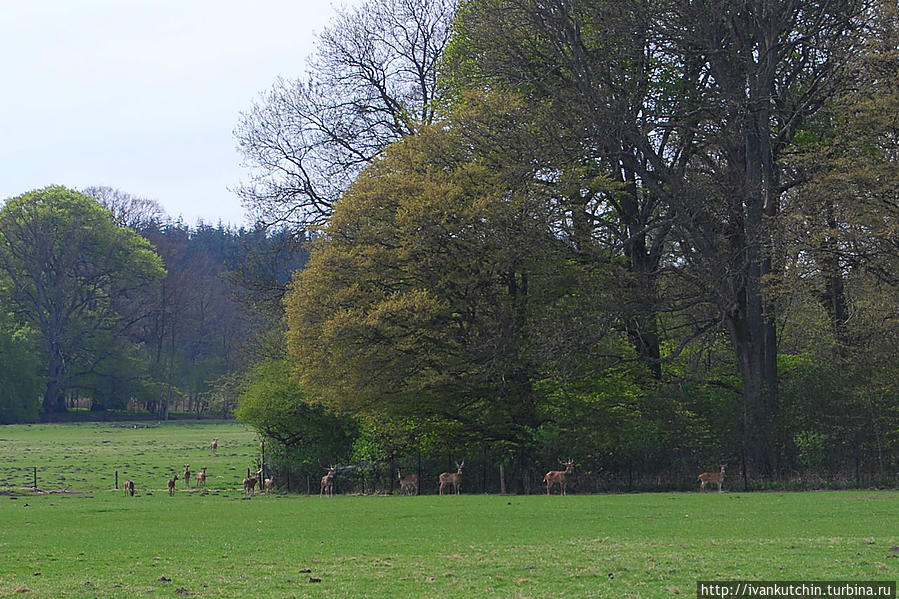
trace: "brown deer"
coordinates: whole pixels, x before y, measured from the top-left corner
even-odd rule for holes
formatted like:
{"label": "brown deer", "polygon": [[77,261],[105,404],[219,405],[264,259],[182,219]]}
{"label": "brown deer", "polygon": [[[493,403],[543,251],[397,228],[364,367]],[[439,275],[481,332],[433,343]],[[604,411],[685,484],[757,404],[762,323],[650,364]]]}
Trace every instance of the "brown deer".
{"label": "brown deer", "polygon": [[123,489],[125,493],[133,497],[134,495],[134,482],[130,479],[124,481]]}
{"label": "brown deer", "polygon": [[178,478],[177,474],[175,474],[172,478],[168,480],[168,491],[170,496],[174,496],[175,490],[175,485]]}
{"label": "brown deer", "polygon": [[453,486],[455,494],[460,494],[462,469],[464,465],[464,459],[461,463],[456,462],[457,470],[455,473],[441,473],[439,476],[439,494],[443,496],[444,487],[449,484]]}
{"label": "brown deer", "polygon": [[196,476],[196,480],[198,488],[202,486],[205,490],[205,484],[207,476],[206,471],[208,467],[201,468],[201,472],[197,472],[195,476]]}
{"label": "brown deer", "polygon": [[559,460],[560,464],[566,467],[564,471],[555,470],[547,472],[543,480],[546,483],[547,495],[551,494],[551,489],[552,485],[558,483],[560,487],[560,495],[566,495],[566,487],[568,478],[573,472],[573,460],[569,459],[565,461]]}
{"label": "brown deer", "polygon": [[325,494],[327,492],[328,498],[333,496],[334,481],[336,474],[336,467],[332,465],[326,470],[328,470],[327,474],[322,477],[321,482],[321,487],[320,496]]}
{"label": "brown deer", "polygon": [[218,438],[214,438],[210,444],[210,448],[213,454],[217,456],[217,451],[218,445],[217,440],[218,442]]}
{"label": "brown deer", "polygon": [[191,487],[190,486],[191,473],[189,464],[185,464],[183,476],[183,480],[184,480],[187,488]]}
{"label": "brown deer", "polygon": [[262,469],[260,467],[255,474],[251,476],[249,468],[247,470],[247,477],[243,481],[243,486],[244,494],[251,496],[255,494],[255,488],[260,478],[262,473]]}
{"label": "brown deer", "polygon": [[717,484],[719,493],[723,492],[722,489],[723,481],[725,477],[725,465],[722,464],[719,472],[705,472],[699,475],[698,474],[698,479],[701,483],[700,490],[702,491],[709,482]]}
{"label": "brown deer", "polygon": [[265,478],[263,482],[264,488],[266,495],[270,494],[274,487],[274,476],[273,474],[266,478]]}
{"label": "brown deer", "polygon": [[402,495],[417,495],[419,488],[419,478],[417,474],[411,474],[404,477],[402,475],[400,469],[397,469],[398,478],[400,483],[400,487]]}

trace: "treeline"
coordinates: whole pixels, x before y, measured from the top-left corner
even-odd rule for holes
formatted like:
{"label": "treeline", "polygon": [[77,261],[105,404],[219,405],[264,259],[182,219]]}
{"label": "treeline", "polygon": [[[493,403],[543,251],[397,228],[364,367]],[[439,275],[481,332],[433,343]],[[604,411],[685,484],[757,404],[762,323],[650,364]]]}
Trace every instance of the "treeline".
{"label": "treeline", "polygon": [[584,480],[615,482],[618,487],[690,485],[697,473],[728,464],[728,475],[751,487],[772,479],[852,485],[896,481],[899,401],[896,389],[896,230],[899,202],[899,16],[894,3],[862,0],[697,3],[684,1],[637,3],[504,0],[450,2],[374,0],[341,15],[322,34],[306,80],[279,80],[242,119],[235,135],[253,174],[240,193],[262,221],[321,226],[306,269],[296,275],[287,297],[287,356],[259,365],[238,412],[290,457],[282,462],[313,476],[333,460],[380,465],[382,484],[396,486],[387,464],[501,463],[517,489],[533,489],[542,472],[571,456]]}
{"label": "treeline", "polygon": [[[292,270],[302,264],[302,252],[292,253],[280,271],[276,255],[284,241],[266,231],[199,224],[191,226],[169,219],[157,204],[111,188],[90,188],[83,193],[54,186],[8,199],[0,211],[0,277],[4,310],[0,330],[0,423],[72,418],[71,407],[87,408],[97,416],[108,411],[144,412],[166,420],[171,409],[200,415],[230,416],[237,391],[228,392],[230,380],[252,360],[267,319],[263,285],[283,286]],[[256,287],[253,303],[247,299],[240,282],[252,276]]]}

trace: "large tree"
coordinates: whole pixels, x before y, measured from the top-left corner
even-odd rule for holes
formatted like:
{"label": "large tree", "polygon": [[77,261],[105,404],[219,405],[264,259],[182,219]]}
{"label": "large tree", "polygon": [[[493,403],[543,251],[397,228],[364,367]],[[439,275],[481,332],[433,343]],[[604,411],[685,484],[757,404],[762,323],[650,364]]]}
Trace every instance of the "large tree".
{"label": "large tree", "polygon": [[[38,416],[40,393],[43,387],[43,380],[40,375],[41,367],[36,333],[30,326],[25,325],[4,309],[0,314],[0,424],[4,424],[35,421]],[[0,283],[6,278],[0,275]]]}
{"label": "large tree", "polygon": [[297,274],[287,300],[289,352],[311,397],[356,414],[380,413],[397,416],[439,417],[462,425],[481,440],[524,447],[541,423],[539,380],[560,370],[581,374],[600,363],[597,353],[610,342],[608,313],[614,311],[610,270],[569,260],[551,225],[559,220],[537,186],[512,182],[504,169],[494,169],[482,162],[459,127],[424,130],[392,146],[381,159],[364,171],[341,201],[314,247],[307,268]]}
{"label": "large tree", "polygon": [[250,179],[236,189],[247,208],[265,225],[280,224],[303,230],[308,223],[321,223],[331,212],[336,201],[361,170],[390,143],[435,120],[438,67],[450,34],[455,2],[451,0],[369,0],[353,9],[340,12],[334,22],[320,34],[307,79],[278,80],[249,111],[243,114],[235,131],[238,147],[250,172]]}
{"label": "large tree", "polygon": [[107,357],[108,345],[99,342],[109,333],[124,334],[143,316],[138,309],[149,295],[146,291],[164,275],[162,263],[147,241],[131,230],[117,225],[109,212],[91,198],[63,187],[47,187],[8,200],[0,211],[0,264],[10,281],[7,300],[12,308],[27,319],[42,336],[46,363],[46,386],[41,414],[46,420],[65,408],[65,393],[78,374],[91,372],[95,365]]}
{"label": "large tree", "polygon": [[[728,332],[742,379],[744,456],[753,470],[769,474],[776,465],[776,441],[769,432],[777,419],[776,310],[766,286],[778,273],[776,226],[782,194],[792,186],[782,162],[799,127],[818,110],[833,91],[838,70],[852,50],[865,2],[858,0],[821,3],[808,0],[783,0],[755,3],[732,0],[641,2],[495,0],[465,3],[460,11],[460,36],[452,46],[458,65],[478,67],[471,83],[483,89],[511,88],[540,104],[554,107],[560,127],[582,141],[568,147],[586,162],[620,179],[627,193],[601,198],[602,205],[614,207],[633,261],[639,248],[646,266],[670,273],[665,292],[677,291],[676,301],[661,308],[679,311],[685,321],[693,318],[698,305]],[[664,256],[645,253],[654,247],[640,238],[649,232],[663,242]],[[591,189],[586,180],[574,189]]]}

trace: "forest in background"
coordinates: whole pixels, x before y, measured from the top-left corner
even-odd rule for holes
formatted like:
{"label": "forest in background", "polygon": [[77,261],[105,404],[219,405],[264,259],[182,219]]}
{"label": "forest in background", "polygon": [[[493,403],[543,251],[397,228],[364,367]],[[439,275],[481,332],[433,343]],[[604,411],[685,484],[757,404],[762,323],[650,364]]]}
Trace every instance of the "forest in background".
{"label": "forest in background", "polygon": [[[358,488],[395,488],[397,468],[423,474],[465,464],[483,491],[498,489],[500,464],[513,491],[534,491],[547,468],[572,457],[582,490],[690,487],[697,473],[724,464],[743,487],[894,485],[899,467],[899,393],[895,390],[899,181],[899,14],[891,2],[782,0],[757,6],[735,1],[635,3],[499,0],[480,2],[373,0],[340,14],[322,35],[306,79],[278,80],[240,119],[235,135],[251,176],[237,191],[260,224],[251,231],[169,223],[150,203],[114,190],[48,188],[8,200],[0,213],[4,306],[0,352],[5,385],[0,414],[6,421],[56,416],[76,397],[98,411],[138,406],[163,418],[174,404],[198,414],[235,412],[267,441],[267,458],[281,476],[314,480],[325,464],[345,464],[344,480]],[[36,263],[67,266],[77,284],[59,285],[56,313],[37,297],[51,286],[28,266],[39,245],[58,258]],[[89,205],[102,208],[117,227],[88,237],[77,224],[100,218]],[[64,217],[41,208],[65,203]]]}
{"label": "forest in background", "polygon": [[[0,369],[0,419],[2,423],[104,418],[144,414],[166,420],[171,412],[196,416],[231,417],[237,401],[232,379],[263,352],[270,304],[280,302],[266,294],[279,294],[294,268],[301,267],[305,254],[295,243],[261,230],[183,223],[169,219],[158,203],[110,188],[98,187],[77,192],[63,188],[46,188],[6,202],[2,217],[5,239],[18,241],[24,252],[4,252],[2,273],[4,298]],[[108,285],[111,278],[126,279],[141,267],[137,261],[107,261],[110,230],[91,224],[86,214],[138,236],[159,259],[158,272],[137,282],[133,287]],[[63,367],[54,367],[49,355],[53,339]],[[280,257],[288,244],[297,248],[286,258]],[[90,226],[91,234],[81,235],[78,230]],[[55,376],[56,387],[47,389]]]}

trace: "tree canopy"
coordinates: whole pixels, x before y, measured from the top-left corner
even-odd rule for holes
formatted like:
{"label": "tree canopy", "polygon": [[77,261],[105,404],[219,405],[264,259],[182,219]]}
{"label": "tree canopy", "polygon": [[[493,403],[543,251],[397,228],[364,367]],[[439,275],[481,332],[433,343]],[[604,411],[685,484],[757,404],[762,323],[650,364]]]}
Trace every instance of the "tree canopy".
{"label": "tree canopy", "polygon": [[22,315],[41,334],[46,365],[46,386],[41,414],[47,418],[64,409],[64,393],[77,375],[92,372],[109,354],[108,341],[127,331],[143,316],[152,288],[165,275],[162,263],[146,239],[114,222],[111,215],[92,198],[62,187],[49,187],[9,199],[0,211],[0,263],[9,281],[5,299],[15,312]]}
{"label": "tree canopy", "polygon": [[556,220],[544,198],[532,190],[507,187],[503,174],[481,164],[455,128],[425,130],[391,147],[382,158],[364,172],[338,204],[321,237],[315,241],[308,267],[297,274],[287,300],[289,352],[312,396],[345,411],[440,417],[464,424],[482,437],[521,445],[539,424],[537,382],[552,371],[578,372],[597,365],[601,348],[610,343],[611,277],[601,267],[588,269],[568,257],[551,226]]}
{"label": "tree canopy", "polygon": [[[823,3],[793,0],[766,3],[681,1],[632,3],[492,0],[460,3],[439,78],[440,125],[404,134],[366,167],[335,204],[288,298],[288,352],[311,398],[354,413],[438,414],[483,438],[523,445],[568,426],[563,409],[604,415],[620,424],[590,446],[626,448],[632,465],[668,446],[694,452],[685,437],[722,428],[721,441],[699,443],[697,451],[718,451],[741,464],[744,476],[770,476],[795,464],[820,429],[834,436],[852,431],[855,450],[885,443],[864,431],[881,429],[896,396],[855,379],[841,384],[847,406],[871,391],[885,398],[849,428],[822,425],[840,402],[818,411],[801,388],[819,358],[836,369],[861,356],[845,350],[888,337],[887,329],[849,326],[850,314],[887,315],[896,305],[887,297],[894,289],[895,103],[895,7],[862,0]],[[892,373],[884,349],[878,362]]]}

